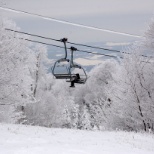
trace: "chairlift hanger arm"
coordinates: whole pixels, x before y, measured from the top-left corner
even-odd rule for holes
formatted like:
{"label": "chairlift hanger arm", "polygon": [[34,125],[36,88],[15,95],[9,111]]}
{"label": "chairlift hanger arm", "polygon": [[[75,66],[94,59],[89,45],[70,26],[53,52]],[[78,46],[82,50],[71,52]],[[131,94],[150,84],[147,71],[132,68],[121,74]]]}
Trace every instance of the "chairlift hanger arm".
{"label": "chairlift hanger arm", "polygon": [[64,39],[59,40],[64,43],[65,53],[65,54],[64,58],[62,58],[58,60],[54,63],[54,65],[52,69],[52,73],[57,79],[58,77],[58,76],[63,79],[67,79],[68,77],[66,76],[70,76],[70,72],[69,74],[64,74],[62,77],[62,74],[56,74],[55,72],[56,66],[57,68],[58,63],[65,62],[69,62],[69,59],[67,59],[67,47],[66,46],[67,38],[62,38]]}
{"label": "chairlift hanger arm", "polygon": [[74,59],[73,55],[74,51],[77,51],[77,48],[71,46],[70,48],[71,52],[71,61],[70,66],[71,68],[75,67],[73,68],[77,68],[81,69],[81,66],[74,64],[73,57]]}
{"label": "chairlift hanger arm", "polygon": [[65,52],[65,56],[64,59],[68,58],[67,57],[67,50],[66,43],[68,39],[66,38],[62,38],[64,39],[59,40],[64,43]]}

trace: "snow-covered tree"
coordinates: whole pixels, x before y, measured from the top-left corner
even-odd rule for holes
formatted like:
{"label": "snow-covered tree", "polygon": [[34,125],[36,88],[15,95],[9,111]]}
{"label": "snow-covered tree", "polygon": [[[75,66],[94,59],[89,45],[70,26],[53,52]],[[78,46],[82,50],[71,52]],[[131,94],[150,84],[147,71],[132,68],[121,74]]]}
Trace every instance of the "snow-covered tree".
{"label": "snow-covered tree", "polygon": [[[121,70],[119,70],[119,74],[115,77],[115,86],[112,95],[114,102],[115,111],[114,121],[116,121],[117,120],[120,125],[116,126],[124,129],[135,130],[143,130],[148,131],[150,128],[150,130],[154,130],[154,114],[153,116],[154,108],[154,76],[153,78],[154,70],[154,61],[152,57],[149,56],[154,56],[153,49],[154,47],[152,42],[154,42],[153,39],[154,23],[151,23],[148,30],[145,34],[145,38],[139,43],[135,43],[135,45],[131,48],[124,52],[130,52],[130,54],[128,55],[124,55],[124,60],[121,61]],[[142,56],[145,55],[147,56]],[[150,57],[145,57],[148,56]]]}
{"label": "snow-covered tree", "polygon": [[19,39],[24,36],[22,36],[13,32],[7,31],[4,29],[7,28],[18,29],[15,24],[12,21],[5,19],[0,18],[0,73],[1,71],[0,80],[0,105],[6,105],[10,106],[11,105],[15,107],[19,106],[23,106],[28,103],[32,101],[33,101],[32,98],[30,86],[32,82],[32,78],[30,76],[29,67],[30,59],[31,61],[30,56],[33,52],[32,51],[28,46],[28,43],[22,39]]}
{"label": "snow-covered tree", "polygon": [[[89,73],[89,77],[90,76],[85,86],[81,87],[77,90],[76,91],[75,98],[76,96],[76,103],[79,104],[80,108],[79,113],[79,127],[84,129],[84,126],[82,126],[82,121],[87,121],[87,125],[89,126],[89,129],[102,129],[102,127],[106,128],[108,124],[108,117],[110,114],[110,108],[112,105],[112,101],[110,97],[109,89],[111,89],[112,85],[113,78],[112,75],[116,70],[117,62],[113,60],[108,60],[97,66]],[[86,112],[87,114],[88,115],[84,116]]]}
{"label": "snow-covered tree", "polygon": [[45,91],[47,90],[48,82],[46,78],[47,76],[47,65],[51,63],[50,62],[48,58],[47,57],[47,48],[44,46],[37,44],[39,45],[37,45],[33,47],[34,55],[33,67],[29,68],[32,79],[33,77],[33,82],[31,86],[31,88],[33,92],[33,96],[37,98],[42,94],[39,94],[42,90]]}

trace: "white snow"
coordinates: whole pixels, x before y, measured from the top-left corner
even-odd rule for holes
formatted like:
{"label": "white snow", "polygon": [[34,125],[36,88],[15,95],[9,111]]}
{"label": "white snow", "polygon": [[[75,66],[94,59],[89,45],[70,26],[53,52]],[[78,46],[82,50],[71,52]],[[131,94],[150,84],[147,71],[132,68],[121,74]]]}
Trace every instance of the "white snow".
{"label": "white snow", "polygon": [[116,131],[115,132],[111,131],[105,131],[101,132],[97,131],[83,131],[79,130],[59,129],[47,128],[32,126],[15,125],[7,124],[0,124],[0,154],[154,154],[154,135],[149,133],[139,133]]}

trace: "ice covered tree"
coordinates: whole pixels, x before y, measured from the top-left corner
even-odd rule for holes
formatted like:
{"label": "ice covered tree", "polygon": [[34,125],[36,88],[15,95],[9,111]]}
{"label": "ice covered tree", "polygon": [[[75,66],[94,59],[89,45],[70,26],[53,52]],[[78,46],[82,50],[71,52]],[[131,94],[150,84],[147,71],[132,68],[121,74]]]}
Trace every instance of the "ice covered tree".
{"label": "ice covered tree", "polygon": [[28,42],[27,42],[22,39],[19,39],[24,36],[22,36],[13,32],[7,31],[6,32],[5,28],[18,29],[15,24],[11,21],[6,19],[0,18],[0,73],[1,71],[0,80],[0,106],[5,105],[17,107],[18,106],[23,106],[28,103],[32,101],[32,98],[30,86],[32,82],[32,78],[30,77],[29,66],[30,62],[32,59],[30,58],[33,53],[32,50],[27,46],[29,46]]}
{"label": "ice covered tree", "polygon": [[[89,129],[102,129],[103,127],[106,128],[108,124],[108,117],[110,114],[110,109],[112,105],[112,101],[110,97],[109,89],[112,87],[112,83],[113,79],[112,75],[116,70],[116,65],[118,65],[116,61],[112,60],[108,60],[97,66],[89,73],[89,77],[90,76],[86,84],[78,90],[76,92],[76,96],[75,94],[76,99],[76,103],[78,103],[80,107],[79,114],[79,126],[84,129],[84,126],[82,126],[82,121],[87,121],[87,125],[89,126]],[[87,114],[88,115],[84,116],[86,112]]]}
{"label": "ice covered tree", "polygon": [[50,60],[47,57],[47,50],[46,46],[40,45],[39,44],[37,45],[32,48],[34,52],[33,59],[34,59],[33,62],[33,67],[31,67],[29,68],[30,74],[33,79],[33,82],[31,86],[31,89],[33,93],[33,96],[37,98],[38,97],[42,94],[38,94],[42,91],[46,91],[48,88],[47,89],[48,83],[47,79],[46,79],[48,75],[47,74],[48,65],[50,64]]}
{"label": "ice covered tree", "polygon": [[134,44],[134,46],[129,49],[128,48],[125,52],[131,53],[128,55],[124,55],[124,60],[121,61],[121,70],[119,71],[119,75],[115,78],[116,82],[116,85],[113,93],[112,94],[115,106],[115,110],[117,113],[115,117],[114,116],[114,121],[117,121],[116,120],[120,123],[119,127],[130,130],[143,130],[147,131],[150,130],[154,130],[154,118],[153,114],[154,110],[154,80],[153,76],[154,72],[154,62],[152,56],[154,57],[153,48],[154,48],[153,44],[153,40],[154,22],[152,22],[149,27],[149,28],[145,34],[145,35],[144,39],[139,42]]}
{"label": "ice covered tree", "polygon": [[78,107],[75,103],[74,101],[74,97],[72,96],[71,95],[70,89],[67,82],[66,84],[65,81],[60,81],[55,80],[51,74],[47,74],[45,79],[46,85],[40,79],[38,85],[39,89],[37,90],[36,99],[36,103],[30,104],[29,104],[25,107],[25,111],[26,115],[28,121],[27,122],[28,124],[44,126],[49,127],[55,127],[76,128]]}

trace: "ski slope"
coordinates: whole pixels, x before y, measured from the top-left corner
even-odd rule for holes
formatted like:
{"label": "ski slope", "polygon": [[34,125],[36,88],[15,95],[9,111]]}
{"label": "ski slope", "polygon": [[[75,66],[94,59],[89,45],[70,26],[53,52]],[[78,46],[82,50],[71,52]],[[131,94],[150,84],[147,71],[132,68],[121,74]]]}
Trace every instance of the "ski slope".
{"label": "ski slope", "polygon": [[139,133],[116,131],[115,132],[103,131],[104,132],[92,131],[71,130],[67,129],[55,129],[32,126],[15,125],[5,124],[0,124],[0,154],[154,154],[154,135],[145,133]]}

